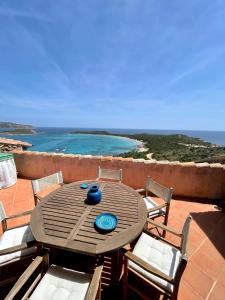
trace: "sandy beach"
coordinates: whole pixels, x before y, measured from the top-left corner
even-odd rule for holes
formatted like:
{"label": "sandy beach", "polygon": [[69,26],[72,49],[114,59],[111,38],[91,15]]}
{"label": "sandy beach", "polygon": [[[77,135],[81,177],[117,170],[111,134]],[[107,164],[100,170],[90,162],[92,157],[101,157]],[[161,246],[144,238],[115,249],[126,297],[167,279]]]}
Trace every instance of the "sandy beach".
{"label": "sandy beach", "polygon": [[136,140],[139,144],[138,143],[137,150],[139,152],[145,152],[149,150],[146,146],[144,142],[140,140]]}

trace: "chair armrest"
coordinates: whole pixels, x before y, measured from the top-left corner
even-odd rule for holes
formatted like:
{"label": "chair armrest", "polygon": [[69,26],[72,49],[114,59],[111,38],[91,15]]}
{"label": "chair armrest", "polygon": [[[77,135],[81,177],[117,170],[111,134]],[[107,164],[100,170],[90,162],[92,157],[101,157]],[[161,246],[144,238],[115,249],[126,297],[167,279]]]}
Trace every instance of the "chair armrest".
{"label": "chair armrest", "polygon": [[165,202],[164,204],[158,205],[156,207],[148,209],[148,211],[147,209],[148,213],[153,212],[157,210],[161,210],[160,209],[167,206],[167,205]]}
{"label": "chair armrest", "polygon": [[22,244],[11,247],[5,249],[1,249],[0,252],[0,256],[12,253],[19,251],[21,251],[33,246],[35,243],[35,241],[33,241],[29,243],[22,243]]}
{"label": "chair armrest", "polygon": [[149,218],[148,217],[146,221],[151,224],[155,226],[156,227],[158,227],[175,235],[179,237],[182,237],[182,233],[179,232],[175,230],[174,229],[162,224],[160,224],[156,222]]}
{"label": "chair armrest", "polygon": [[34,272],[42,262],[43,261],[43,257],[39,256],[38,255],[25,271],[19,278],[15,284],[6,297],[5,300],[13,300],[16,295],[20,290],[23,286],[29,279]]}
{"label": "chair armrest", "polygon": [[141,193],[145,192],[145,189],[141,188],[142,189],[136,189],[135,191],[139,193]]}
{"label": "chair armrest", "polygon": [[125,257],[133,262],[146,271],[161,278],[162,279],[166,280],[168,282],[173,283],[174,281],[174,279],[172,277],[165,274],[156,268],[147,263],[143,260],[131,252],[129,250],[127,253],[126,251]]}
{"label": "chair armrest", "polygon": [[94,273],[88,290],[87,294],[85,298],[85,300],[92,300],[96,299],[97,294],[99,289],[100,282],[103,269],[103,265],[99,265],[101,266],[97,266]]}
{"label": "chair armrest", "polygon": [[32,212],[32,210],[28,210],[30,211],[27,211],[17,214],[12,215],[5,218],[5,220],[10,220],[11,219],[20,217],[31,214]]}

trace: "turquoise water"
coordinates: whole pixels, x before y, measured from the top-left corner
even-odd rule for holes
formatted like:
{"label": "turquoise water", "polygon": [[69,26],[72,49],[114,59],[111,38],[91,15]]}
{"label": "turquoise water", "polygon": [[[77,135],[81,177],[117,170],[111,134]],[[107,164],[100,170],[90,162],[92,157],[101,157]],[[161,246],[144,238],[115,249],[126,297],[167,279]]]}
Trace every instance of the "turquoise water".
{"label": "turquoise water", "polygon": [[[107,155],[113,155],[127,152],[136,148],[138,143],[134,140],[112,136],[97,135],[75,134],[69,133],[76,130],[82,130],[82,128],[36,128],[38,134],[32,135],[16,135],[4,136],[6,137],[20,140],[28,142],[34,145],[28,150],[48,152],[59,152],[76,154]],[[221,131],[198,131],[176,130],[158,130],[150,129],[152,130],[140,129],[110,129],[86,128],[85,130],[105,130],[113,134],[115,133],[126,134],[136,134],[145,132],[151,134],[185,134],[194,137],[198,137],[206,141],[220,145],[225,147],[225,132]],[[0,129],[0,132],[6,130],[8,129]]]}
{"label": "turquoise water", "polygon": [[118,154],[129,151],[136,148],[138,144],[136,141],[129,139],[119,137],[99,135],[78,134],[60,133],[40,133],[33,135],[11,135],[6,137],[16,139],[30,143],[34,145],[28,149],[32,151],[51,152],[57,152],[88,155],[86,154],[95,155],[113,155]]}

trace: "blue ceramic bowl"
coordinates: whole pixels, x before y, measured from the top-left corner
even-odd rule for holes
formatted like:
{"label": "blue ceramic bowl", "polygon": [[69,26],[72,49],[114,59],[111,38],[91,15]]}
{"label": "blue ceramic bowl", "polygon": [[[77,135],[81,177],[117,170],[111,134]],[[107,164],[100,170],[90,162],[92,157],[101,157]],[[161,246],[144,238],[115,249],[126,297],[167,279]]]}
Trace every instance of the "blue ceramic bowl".
{"label": "blue ceramic bowl", "polygon": [[82,183],[81,185],[80,183],[80,188],[83,189],[87,189],[88,188],[88,184],[84,183]]}
{"label": "blue ceramic bowl", "polygon": [[109,232],[113,230],[117,227],[118,221],[118,217],[111,213],[103,213],[99,215],[98,215],[95,220],[95,227],[99,230],[105,232]]}

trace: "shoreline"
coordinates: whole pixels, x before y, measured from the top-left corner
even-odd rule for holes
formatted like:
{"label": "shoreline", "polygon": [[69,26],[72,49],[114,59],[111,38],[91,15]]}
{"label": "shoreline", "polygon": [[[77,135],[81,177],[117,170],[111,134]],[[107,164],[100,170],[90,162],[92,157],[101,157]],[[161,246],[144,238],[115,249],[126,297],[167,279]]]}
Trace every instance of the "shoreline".
{"label": "shoreline", "polygon": [[[144,142],[140,140],[135,139],[130,137],[120,135],[110,134],[111,133],[107,134],[103,134],[89,133],[70,133],[68,134],[77,135],[90,135],[110,137],[118,138],[128,140],[135,141],[137,145],[136,144],[136,149],[141,148],[141,149],[144,148]],[[141,152],[143,152],[142,150]]]}
{"label": "shoreline", "polygon": [[139,142],[139,144],[136,149],[138,153],[139,151],[139,153],[142,152],[146,152],[150,149],[146,147],[146,143],[141,140],[137,140],[135,141]]}
{"label": "shoreline", "polygon": [[0,132],[0,136],[1,134],[1,133],[6,136],[16,136],[14,135],[23,136],[32,136],[38,133],[26,133],[28,134],[24,133],[23,134],[21,133],[6,133]]}

